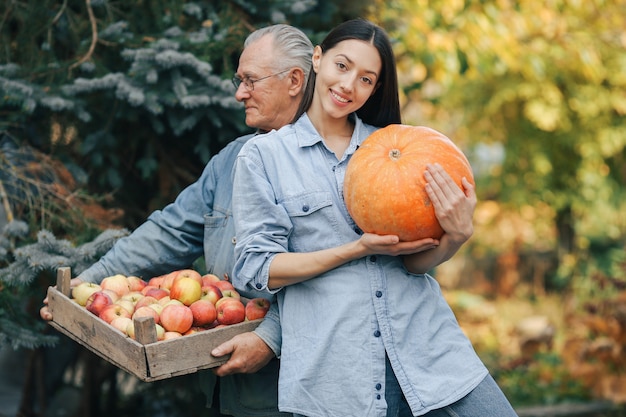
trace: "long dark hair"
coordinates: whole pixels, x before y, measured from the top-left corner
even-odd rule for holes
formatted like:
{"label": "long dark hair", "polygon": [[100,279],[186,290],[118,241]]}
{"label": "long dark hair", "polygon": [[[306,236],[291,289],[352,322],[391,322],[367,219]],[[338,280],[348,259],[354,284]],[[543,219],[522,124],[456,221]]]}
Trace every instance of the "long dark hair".
{"label": "long dark hair", "polygon": [[[398,85],[395,58],[389,38],[383,29],[369,21],[364,19],[354,19],[345,22],[334,28],[319,45],[324,53],[344,40],[360,40],[372,43],[379,53],[382,63],[382,70],[380,76],[380,85],[375,92],[356,113],[364,122],[377,127],[384,127],[390,124],[401,124],[401,118],[398,91]],[[293,122],[297,120],[311,105],[313,98],[316,76],[315,71],[311,70],[309,74],[305,92]]]}

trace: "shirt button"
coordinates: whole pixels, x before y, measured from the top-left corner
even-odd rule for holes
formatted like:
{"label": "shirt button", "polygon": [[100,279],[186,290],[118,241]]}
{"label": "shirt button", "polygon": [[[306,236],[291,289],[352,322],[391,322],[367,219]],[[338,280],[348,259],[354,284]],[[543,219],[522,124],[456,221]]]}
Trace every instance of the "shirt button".
{"label": "shirt button", "polygon": [[376,390],[380,390],[382,387],[383,386],[379,383],[378,382],[375,386]]}
{"label": "shirt button", "polygon": [[369,256],[371,257],[369,258],[371,262],[376,262],[377,258],[375,255],[371,255],[373,256]]}
{"label": "shirt button", "polygon": [[309,209],[310,209],[308,205],[304,205],[302,208],[302,209],[305,213],[309,211]]}
{"label": "shirt button", "polygon": [[231,243],[234,244],[236,244],[236,237],[233,236],[231,239]]}
{"label": "shirt button", "polygon": [[256,283],[256,288],[260,290],[261,288],[262,290],[263,285],[260,283]]}
{"label": "shirt button", "polygon": [[382,291],[376,291],[375,296],[376,294],[377,299],[378,298],[382,297],[383,293],[382,295]]}
{"label": "shirt button", "polygon": [[381,336],[381,332],[378,330],[377,330],[372,334],[376,337],[380,337]]}
{"label": "shirt button", "polygon": [[376,397],[377,400],[380,400],[381,399],[381,395],[379,393]]}

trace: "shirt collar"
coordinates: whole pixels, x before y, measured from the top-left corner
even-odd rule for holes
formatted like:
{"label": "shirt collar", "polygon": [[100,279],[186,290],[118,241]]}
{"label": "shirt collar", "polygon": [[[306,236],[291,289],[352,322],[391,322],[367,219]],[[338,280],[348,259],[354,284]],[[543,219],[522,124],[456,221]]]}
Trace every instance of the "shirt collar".
{"label": "shirt collar", "polygon": [[[303,134],[298,134],[298,143],[299,147],[305,147],[312,146],[323,140],[310,120],[305,112],[295,123],[294,127],[297,132],[301,132]],[[355,126],[350,143],[346,151],[347,155],[353,153],[361,144],[369,134],[370,131],[358,116],[354,112],[348,117],[353,121]]]}

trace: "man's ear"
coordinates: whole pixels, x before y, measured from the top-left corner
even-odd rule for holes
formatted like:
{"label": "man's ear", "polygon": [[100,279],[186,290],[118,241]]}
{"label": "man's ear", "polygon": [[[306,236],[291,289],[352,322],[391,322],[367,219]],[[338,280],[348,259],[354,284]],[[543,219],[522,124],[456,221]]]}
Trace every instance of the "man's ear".
{"label": "man's ear", "polygon": [[305,81],[306,76],[304,72],[301,68],[293,68],[288,75],[290,83],[289,92],[290,96],[296,96],[302,92]]}

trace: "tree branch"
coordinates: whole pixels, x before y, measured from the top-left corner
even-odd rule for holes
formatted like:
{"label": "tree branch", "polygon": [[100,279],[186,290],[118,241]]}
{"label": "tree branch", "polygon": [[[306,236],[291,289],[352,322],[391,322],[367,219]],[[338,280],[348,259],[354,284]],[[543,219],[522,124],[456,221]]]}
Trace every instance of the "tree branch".
{"label": "tree branch", "polygon": [[85,0],[86,7],[88,12],[89,18],[91,24],[92,40],[89,49],[85,55],[78,61],[70,66],[69,69],[70,71],[90,59],[93,54],[96,45],[98,41],[97,27],[97,23],[95,18],[91,4],[91,0]]}

